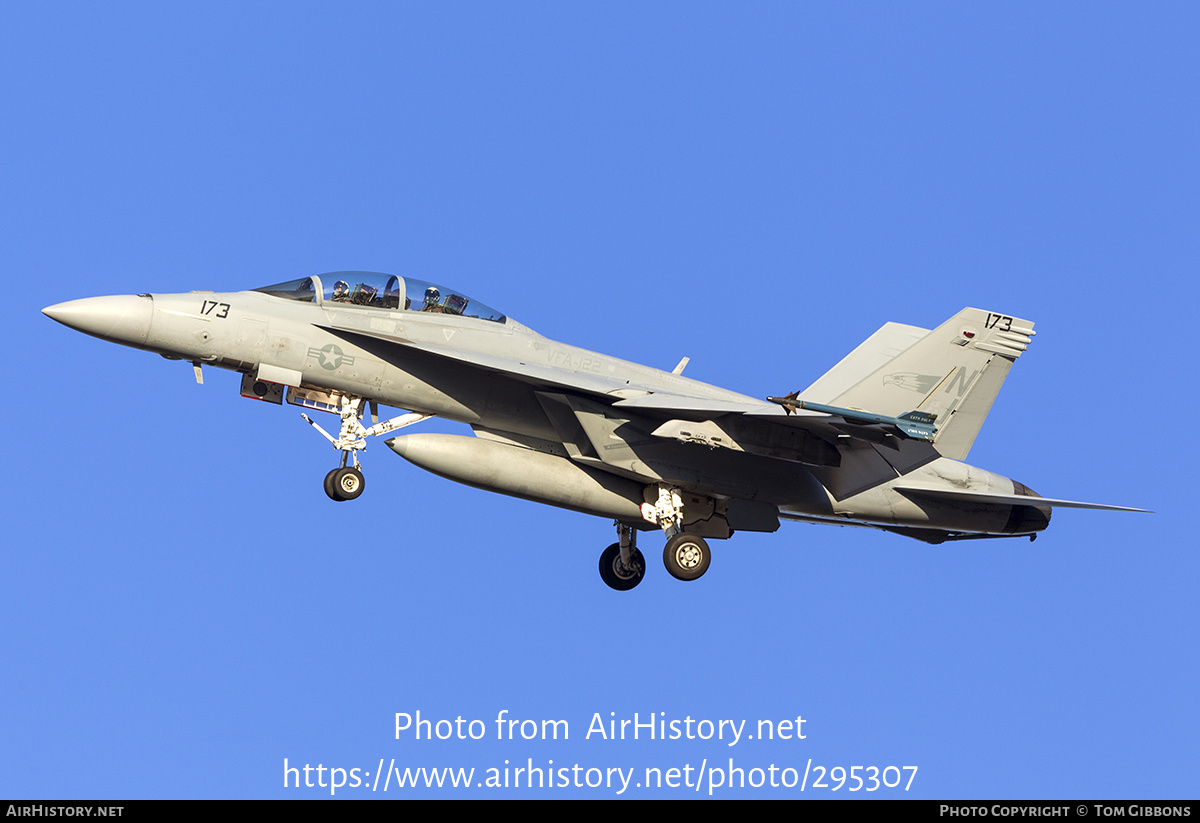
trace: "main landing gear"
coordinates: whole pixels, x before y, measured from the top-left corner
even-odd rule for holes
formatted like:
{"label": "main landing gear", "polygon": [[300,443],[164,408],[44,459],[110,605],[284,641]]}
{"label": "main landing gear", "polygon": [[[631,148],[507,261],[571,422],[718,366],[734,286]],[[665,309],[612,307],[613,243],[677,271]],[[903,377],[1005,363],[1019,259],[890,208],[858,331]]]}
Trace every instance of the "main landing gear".
{"label": "main landing gear", "polygon": [[640,583],[645,573],[645,562],[642,554],[636,547],[636,532],[633,528],[618,521],[617,526],[619,541],[609,546],[601,555],[599,563],[600,576],[609,587],[619,591],[630,590]]}
{"label": "main landing gear", "polygon": [[[711,560],[711,551],[706,541],[701,537],[679,531],[682,520],[682,501],[677,489],[664,488],[660,489],[657,505],[643,505],[643,515],[646,520],[658,523],[668,537],[663,553],[663,562],[669,574],[677,579],[687,581],[699,579],[708,570]],[[611,545],[601,555],[599,565],[600,574],[607,586],[620,591],[630,590],[640,583],[645,573],[645,563],[642,554],[636,547],[636,531],[631,527],[616,521],[619,542]]]}
{"label": "main landing gear", "polygon": [[365,479],[356,453],[366,448],[366,437],[388,433],[428,418],[430,415],[411,412],[381,423],[377,422],[377,405],[372,400],[370,406],[372,427],[365,427],[361,421],[365,398],[340,395],[338,412],[341,418],[341,426],[338,437],[334,438],[305,414],[301,416],[328,440],[334,447],[342,452],[340,467],[329,472],[324,478],[324,491],[330,499],[340,502],[355,499],[361,495],[365,487]]}

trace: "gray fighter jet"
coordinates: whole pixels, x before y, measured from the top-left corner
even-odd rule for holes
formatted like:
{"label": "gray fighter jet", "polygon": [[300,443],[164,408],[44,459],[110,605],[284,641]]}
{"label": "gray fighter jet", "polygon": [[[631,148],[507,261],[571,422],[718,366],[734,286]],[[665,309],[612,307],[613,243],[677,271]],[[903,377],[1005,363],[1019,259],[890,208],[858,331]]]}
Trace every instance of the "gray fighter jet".
{"label": "gray fighter jet", "polygon": [[[205,364],[239,372],[243,397],[330,413],[341,420],[335,437],[303,415],[341,453],[340,464],[325,477],[325,493],[335,501],[353,500],[365,489],[358,456],[368,439],[435,416],[469,424],[474,437],[425,432],[387,438],[391,450],[424,469],[471,486],[612,519],[619,538],[600,555],[600,575],[612,589],[631,590],[644,576],[645,562],[635,543],[638,529],[665,533],[664,564],[676,579],[697,580],[711,564],[707,538],[727,539],[736,531],[776,531],[781,519],[882,529],[931,543],[976,538],[1035,536],[1049,524],[1052,507],[1141,510],[1041,497],[1017,481],[967,465],[964,461],[1009,370],[1031,343],[1034,323],[1008,315],[966,308],[932,331],[888,322],[806,390],[761,400],[682,377],[687,357],[670,373],[558,343],[457,291],[411,278],[366,272],[334,272],[241,292],[93,297],[44,308],[50,318],[90,335],[192,363],[198,383]],[[378,423],[380,403],[409,412]]]}

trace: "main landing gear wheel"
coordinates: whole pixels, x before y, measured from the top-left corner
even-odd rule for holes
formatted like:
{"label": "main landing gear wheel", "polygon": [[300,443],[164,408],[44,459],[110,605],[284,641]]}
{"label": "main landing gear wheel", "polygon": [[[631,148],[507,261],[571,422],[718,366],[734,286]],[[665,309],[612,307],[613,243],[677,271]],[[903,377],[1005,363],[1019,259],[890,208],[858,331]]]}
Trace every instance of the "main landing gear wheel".
{"label": "main landing gear wheel", "polygon": [[324,488],[327,495],[333,500],[340,502],[354,499],[361,495],[365,487],[365,478],[357,468],[339,468],[332,471],[327,474],[324,481]]}
{"label": "main landing gear wheel", "polygon": [[706,541],[702,537],[681,533],[675,535],[668,540],[664,549],[663,560],[668,573],[677,579],[686,581],[695,580],[704,575],[710,565],[711,553]]}
{"label": "main landing gear wheel", "polygon": [[604,582],[613,589],[620,591],[631,590],[641,582],[645,572],[645,563],[641,552],[635,548],[630,549],[630,563],[627,567],[621,560],[620,543],[614,543],[604,550],[599,560],[599,572]]}

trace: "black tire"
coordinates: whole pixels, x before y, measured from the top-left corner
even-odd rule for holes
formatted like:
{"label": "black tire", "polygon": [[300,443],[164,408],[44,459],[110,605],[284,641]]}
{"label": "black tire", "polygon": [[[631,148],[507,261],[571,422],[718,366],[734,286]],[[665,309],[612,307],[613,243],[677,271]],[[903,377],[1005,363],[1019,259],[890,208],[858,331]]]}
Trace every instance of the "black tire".
{"label": "black tire", "polygon": [[336,476],[341,469],[335,469],[326,474],[324,481],[324,490],[327,496],[332,500],[336,502],[344,502],[345,498],[341,497],[338,492],[336,485]]}
{"label": "black tire", "polygon": [[626,567],[621,564],[620,543],[614,543],[604,550],[600,558],[599,565],[600,574],[606,585],[615,590],[626,591],[634,588],[641,582],[645,573],[645,563],[641,552],[635,548],[631,550],[631,567]]}
{"label": "black tire", "polygon": [[668,573],[677,579],[686,581],[695,580],[704,575],[710,565],[711,553],[706,541],[701,537],[680,533],[669,539],[664,547],[663,560]]}
{"label": "black tire", "polygon": [[336,493],[344,500],[353,500],[361,495],[365,487],[365,478],[359,470],[354,468],[344,468],[336,471],[334,483]]}

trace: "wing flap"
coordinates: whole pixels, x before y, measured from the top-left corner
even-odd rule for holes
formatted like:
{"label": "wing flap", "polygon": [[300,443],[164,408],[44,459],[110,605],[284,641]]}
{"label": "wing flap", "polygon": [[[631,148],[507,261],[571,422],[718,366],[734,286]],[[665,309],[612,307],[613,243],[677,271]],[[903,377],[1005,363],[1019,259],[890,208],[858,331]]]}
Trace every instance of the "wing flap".
{"label": "wing flap", "polygon": [[[768,398],[770,402],[763,404],[753,401],[726,401],[659,393],[618,401],[614,407],[659,412],[693,421],[714,421],[721,418],[720,426],[727,429],[734,418],[741,427],[753,425],[778,431],[799,429],[832,444],[841,444],[852,440],[863,444],[872,443],[898,452],[904,440],[933,441],[933,418],[914,411],[894,418],[848,409],[819,405],[787,398]],[[746,448],[741,450],[796,460],[797,458]],[[838,465],[827,456],[816,459],[815,465]],[[676,432],[663,429],[655,434],[683,439]],[[730,447],[728,443],[712,442],[710,446]],[[671,420],[671,424],[681,424],[684,420]],[[809,458],[796,461],[810,463]]]}
{"label": "wing flap", "polygon": [[624,399],[612,404],[617,407],[648,411],[668,412],[673,414],[694,413],[710,417],[729,413],[783,415],[783,410],[774,404],[767,402],[731,400],[719,400],[711,398],[692,397],[670,393],[657,392],[641,396]]}

